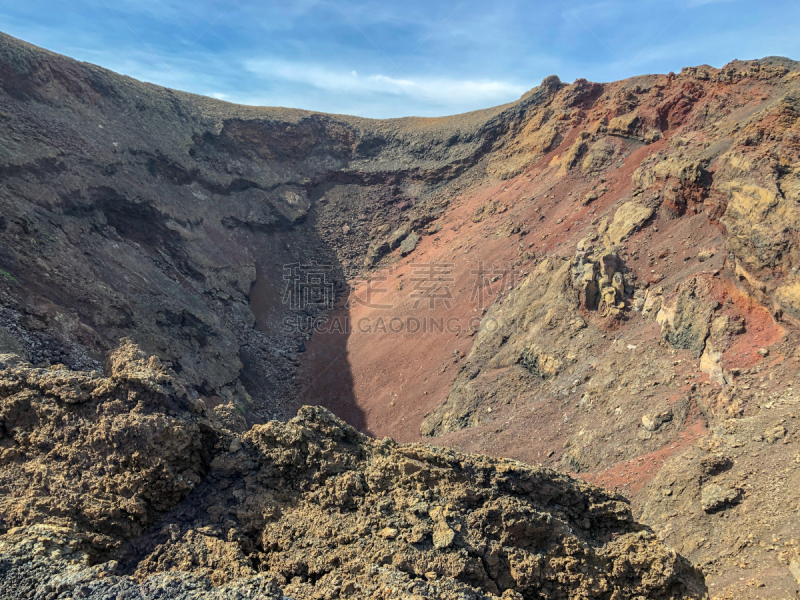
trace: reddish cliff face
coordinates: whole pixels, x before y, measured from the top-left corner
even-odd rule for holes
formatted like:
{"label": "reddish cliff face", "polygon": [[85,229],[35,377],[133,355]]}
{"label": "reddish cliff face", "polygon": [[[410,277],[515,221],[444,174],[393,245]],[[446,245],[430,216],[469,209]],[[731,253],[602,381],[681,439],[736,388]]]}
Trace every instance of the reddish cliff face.
{"label": "reddish cliff face", "polygon": [[[127,335],[174,372],[192,402],[244,416],[250,424],[289,418],[300,404],[322,404],[363,432],[548,465],[632,498],[635,514],[705,571],[713,597],[790,596],[798,586],[790,567],[798,552],[800,468],[796,423],[800,286],[800,66],[787,59],[771,58],[602,84],[580,80],[568,85],[551,76],[513,104],[450,118],[377,121],[283,109],[242,107],[151,86],[2,37],[0,43],[0,352],[14,352],[41,367],[59,363],[87,372]],[[200,460],[198,478],[209,468]]]}

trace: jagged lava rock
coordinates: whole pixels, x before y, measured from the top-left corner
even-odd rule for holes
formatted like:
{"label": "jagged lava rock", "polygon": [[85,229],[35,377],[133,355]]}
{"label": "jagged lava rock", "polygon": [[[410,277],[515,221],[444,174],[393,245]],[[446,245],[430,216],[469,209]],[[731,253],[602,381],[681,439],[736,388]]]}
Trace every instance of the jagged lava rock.
{"label": "jagged lava rock", "polygon": [[0,545],[0,598],[132,597],[239,598],[256,592],[266,598],[401,597],[462,598],[516,597],[561,598],[700,598],[706,593],[701,573],[633,520],[627,500],[548,469],[422,445],[370,439],[321,408],[305,407],[288,423],[272,421],[237,436],[215,413],[192,401],[171,373],[128,341],[108,359],[105,376],[55,368],[44,370],[4,356],[0,373],[0,482],[2,514]]}

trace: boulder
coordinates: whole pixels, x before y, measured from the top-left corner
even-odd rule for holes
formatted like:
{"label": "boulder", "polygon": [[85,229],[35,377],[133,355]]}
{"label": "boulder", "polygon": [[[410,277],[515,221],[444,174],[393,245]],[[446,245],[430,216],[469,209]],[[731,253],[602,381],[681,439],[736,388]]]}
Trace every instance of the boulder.
{"label": "boulder", "polygon": [[617,209],[613,220],[606,233],[612,245],[618,244],[632,233],[641,227],[654,213],[654,209],[636,201],[631,201],[624,204]]}
{"label": "boulder", "polygon": [[405,256],[409,254],[414,251],[420,239],[420,238],[416,233],[412,231],[407,236],[403,241],[400,246],[400,251],[402,256]]}
{"label": "boulder", "polygon": [[716,484],[708,484],[702,488],[701,495],[701,506],[704,511],[708,513],[717,512],[735,503],[740,499],[741,495],[738,490],[726,488]]}

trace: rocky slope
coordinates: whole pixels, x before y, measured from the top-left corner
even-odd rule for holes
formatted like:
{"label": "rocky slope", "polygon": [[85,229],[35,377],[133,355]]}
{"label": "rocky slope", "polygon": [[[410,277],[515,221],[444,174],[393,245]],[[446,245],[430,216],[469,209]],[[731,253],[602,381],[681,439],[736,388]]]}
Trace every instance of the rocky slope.
{"label": "rocky slope", "polygon": [[38,369],[13,354],[0,357],[0,598],[253,598],[399,598],[578,598],[699,598],[706,593],[702,575],[633,519],[625,499],[549,470],[532,468],[514,461],[459,454],[449,450],[370,439],[322,409],[305,407],[287,424],[274,421],[242,432],[243,420],[230,403],[211,411],[192,399],[156,357],[147,358],[129,341],[108,359],[105,375],[72,371],[63,366]]}
{"label": "rocky slope", "polygon": [[[124,401],[102,409],[108,419],[66,475],[41,483],[51,461],[67,460],[46,441],[61,429],[52,421],[37,435],[41,454],[25,469],[23,455],[9,454],[8,514],[46,540],[72,540],[62,527],[91,531],[87,566],[115,559],[114,582],[138,590],[161,567],[206,577],[202,593],[234,594],[235,579],[266,570],[281,577],[258,580],[263,594],[313,594],[307,565],[332,560],[337,569],[356,555],[280,528],[265,530],[247,506],[250,491],[225,483],[227,467],[256,486],[255,466],[223,466],[220,450],[241,442],[246,464],[258,465],[254,424],[291,417],[302,404],[324,405],[362,432],[520,460],[568,472],[631,499],[634,515],[704,571],[712,598],[795,597],[800,583],[797,387],[800,304],[800,65],[777,57],[602,84],[549,77],[514,104],[454,117],[377,121],[285,109],[242,107],[144,84],[1,36],[0,46],[0,352],[13,352],[41,368],[64,363],[60,376],[94,390],[103,356],[127,335],[175,375],[163,375],[173,412],[126,420]],[[396,506],[397,523],[375,522],[366,551],[395,556],[409,574],[424,560],[441,566],[417,594],[496,593],[507,587],[499,570],[481,583],[464,575],[471,559],[423,559],[398,547],[418,522]],[[324,264],[326,289],[337,300],[334,309],[286,304],[286,264]],[[359,541],[355,523],[379,509],[340,521],[305,504],[308,528]],[[403,577],[374,560],[377,570],[359,571],[351,589],[386,595]],[[475,556],[469,503],[447,487],[454,520],[444,522]],[[605,547],[581,558],[579,593],[599,593],[585,577],[612,551]],[[192,459],[161,462],[158,427],[171,427],[170,447]],[[108,455],[126,467],[92,474],[114,484],[79,481]],[[255,528],[232,540],[219,534],[219,516]],[[523,597],[561,593],[541,579],[519,590]],[[34,548],[33,535],[20,530],[6,548]],[[75,569],[63,581],[88,582],[105,572]],[[115,418],[140,437],[116,442]],[[157,493],[143,500],[128,491],[158,481]],[[129,474],[123,446],[131,442],[140,463]],[[168,519],[169,545],[153,531],[157,520]],[[566,520],[582,547],[600,548]],[[433,535],[442,519],[429,515],[422,525]],[[98,486],[85,506],[75,490]],[[27,374],[32,391],[54,385]],[[686,595],[696,594],[692,577],[680,575]],[[620,594],[656,594],[635,583]],[[510,571],[516,549],[497,558]],[[191,526],[166,515],[179,507]],[[269,567],[259,553],[282,557]],[[84,435],[75,423],[63,435]]]}
{"label": "rocky slope", "polygon": [[[531,109],[505,145],[491,154],[484,182],[459,195],[406,259],[398,255],[383,271],[381,303],[393,306],[389,311],[357,304],[342,313],[353,322],[372,322],[373,331],[352,333],[346,343],[350,371],[349,394],[325,371],[307,398],[318,398],[376,435],[393,435],[405,441],[427,439],[466,450],[544,463],[627,494],[643,519],[704,568],[717,597],[794,597],[799,582],[791,569],[800,537],[797,447],[798,245],[800,210],[800,71],[796,62],[767,59],[599,85],[582,82],[556,86],[545,101]],[[438,285],[451,291],[450,306],[438,300],[433,310],[415,308],[418,263],[449,264]],[[375,328],[376,321],[424,317],[454,321],[455,328],[412,334]],[[308,375],[317,376],[330,359],[323,336],[311,343]],[[732,466],[704,475],[702,465],[721,454]],[[369,283],[354,281],[355,290],[363,296]]]}
{"label": "rocky slope", "polygon": [[[0,343],[40,364],[59,362],[78,368],[93,368],[123,335],[131,337],[177,369],[183,382],[211,401],[235,399],[256,421],[289,414],[297,407],[293,387],[294,356],[306,336],[287,336],[281,325],[285,317],[298,311],[283,304],[285,265],[318,263],[329,267],[328,281],[339,296],[346,295],[346,272],[362,267],[369,248],[363,241],[397,229],[401,220],[424,224],[443,202],[429,197],[433,191],[477,164],[542,91],[514,105],[450,119],[373,121],[294,110],[242,107],[144,84],[91,65],[78,63],[2,35],[0,39],[0,187],[0,270]],[[300,314],[315,314],[313,305]]]}

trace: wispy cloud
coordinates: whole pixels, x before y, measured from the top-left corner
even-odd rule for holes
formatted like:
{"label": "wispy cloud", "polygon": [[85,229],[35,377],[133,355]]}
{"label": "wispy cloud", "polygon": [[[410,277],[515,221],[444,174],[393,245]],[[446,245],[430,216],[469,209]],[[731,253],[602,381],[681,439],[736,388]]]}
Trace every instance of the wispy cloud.
{"label": "wispy cloud", "polygon": [[[136,78],[234,102],[294,107],[375,117],[436,116],[483,108],[514,100],[548,74],[558,74],[565,82],[580,77],[605,82],[638,73],[677,71],[684,66],[706,63],[720,66],[731,59],[773,55],[800,57],[800,12],[793,7],[800,1],[766,0],[757,3],[734,0],[544,0],[532,6],[519,0],[500,0],[490,3],[469,2],[445,20],[463,0],[386,2],[382,0],[296,0],[281,3],[240,0],[226,13],[230,0],[104,0],[121,19],[117,19],[99,0],[12,0],[0,9],[0,29],[48,49],[98,64]],[[169,73],[163,67],[180,58]]]}
{"label": "wispy cloud", "polygon": [[369,95],[380,87],[382,93],[397,96],[404,96],[419,101],[430,102],[440,106],[457,103],[476,103],[509,101],[519,96],[527,90],[526,86],[499,80],[462,80],[438,77],[396,78],[381,74],[363,75],[354,70],[348,71],[327,68],[311,63],[299,63],[266,59],[245,61],[245,69],[261,79],[275,83],[280,80],[303,84],[328,92]]}

